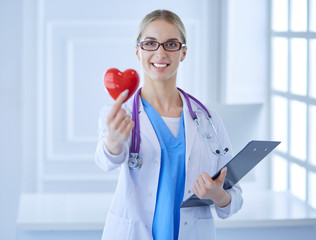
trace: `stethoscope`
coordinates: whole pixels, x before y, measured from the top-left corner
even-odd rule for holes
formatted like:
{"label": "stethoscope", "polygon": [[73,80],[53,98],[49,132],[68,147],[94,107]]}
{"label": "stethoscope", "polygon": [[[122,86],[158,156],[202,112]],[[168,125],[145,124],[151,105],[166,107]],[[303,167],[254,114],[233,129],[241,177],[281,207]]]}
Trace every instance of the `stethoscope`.
{"label": "stethoscope", "polygon": [[[195,122],[199,130],[204,138],[208,144],[212,153],[218,156],[226,154],[229,150],[229,148],[223,148],[223,145],[222,145],[214,125],[210,114],[206,107],[198,100],[189,94],[188,94],[181,89],[179,87],[178,89],[183,95],[186,100],[190,114],[192,118]],[[135,123],[135,125],[132,131],[132,135],[130,153],[130,157],[128,163],[129,168],[133,170],[137,170],[141,168],[142,164],[142,160],[139,156],[140,144],[140,136],[139,113],[139,98],[141,87],[136,93],[133,100],[132,119]],[[196,114],[192,109],[190,99],[196,102],[205,112],[210,123],[213,132],[222,151],[218,149],[214,151],[210,143],[209,139],[211,138],[209,134],[206,133],[202,128]]]}

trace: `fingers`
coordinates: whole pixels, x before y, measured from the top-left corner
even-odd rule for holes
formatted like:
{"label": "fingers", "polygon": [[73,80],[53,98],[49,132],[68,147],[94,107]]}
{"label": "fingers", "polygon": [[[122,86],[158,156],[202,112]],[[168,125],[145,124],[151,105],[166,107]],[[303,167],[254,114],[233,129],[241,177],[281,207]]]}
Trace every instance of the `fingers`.
{"label": "fingers", "polygon": [[214,181],[209,174],[205,172],[204,172],[200,175],[199,175],[194,184],[193,190],[196,195],[200,198],[202,199],[207,198],[209,198],[216,195],[216,192],[222,189],[223,183],[226,176],[226,168],[222,169],[220,174],[218,178]]}
{"label": "fingers", "polygon": [[132,121],[130,116],[129,115],[125,115],[124,118],[123,117],[119,123],[119,126],[117,126],[118,131],[121,133],[122,133],[127,136],[129,135],[130,131],[129,129],[131,126],[134,127],[134,121]]}
{"label": "fingers", "polygon": [[196,196],[201,199],[202,198],[202,194],[200,193],[199,188],[194,185],[193,187],[193,191]]}
{"label": "fingers", "polygon": [[[214,201],[214,203],[221,204],[222,204],[223,197],[226,192],[223,188],[223,184],[226,176],[226,167],[221,170],[219,177],[214,180],[211,177],[208,173],[204,172],[200,175],[199,176],[195,182],[193,188],[193,190],[197,197],[201,199],[210,199]],[[227,200],[223,206],[228,202]]]}
{"label": "fingers", "polygon": [[124,143],[130,134],[134,126],[134,122],[131,119],[131,115],[127,114],[126,110],[121,107],[128,94],[128,89],[122,93],[118,97],[112,107],[107,117],[106,122],[108,129],[106,139],[106,146],[109,151],[113,153],[119,153],[119,150],[121,150]]}
{"label": "fingers", "polygon": [[126,137],[130,135],[131,132],[135,125],[135,122],[134,121],[130,121],[123,132],[123,133]]}
{"label": "fingers", "polygon": [[107,117],[107,124],[109,124],[115,117],[120,110],[121,108],[121,106],[126,98],[128,94],[129,90],[126,90],[122,92],[116,100],[112,107],[112,108]]}
{"label": "fingers", "polygon": [[113,123],[110,123],[105,142],[105,145],[109,152],[116,155],[121,153],[122,151],[123,145],[126,140],[129,136],[134,126],[134,121],[132,121],[130,116],[126,114],[125,110],[122,109],[116,117]]}
{"label": "fingers", "polygon": [[223,183],[225,179],[227,171],[227,167],[226,167],[222,169],[220,173],[220,175],[217,180],[218,181],[221,183]]}
{"label": "fingers", "polygon": [[117,114],[112,122],[113,123],[109,123],[109,128],[117,134],[123,134],[123,135],[125,138],[124,139],[129,136],[131,131],[133,128],[135,124],[134,121],[131,120],[131,116],[125,113],[127,112],[123,109],[121,109]]}
{"label": "fingers", "polygon": [[124,109],[120,109],[114,118],[111,123],[109,123],[113,129],[118,129],[118,130],[120,129],[122,125],[127,125],[128,121],[129,123],[129,117],[130,119],[129,115],[127,115],[125,110]]}
{"label": "fingers", "polygon": [[209,174],[205,172],[203,172],[200,176],[200,177],[204,182],[205,184],[210,185],[213,181],[213,180]]}
{"label": "fingers", "polygon": [[108,126],[112,131],[120,133],[124,132],[125,134],[124,135],[128,136],[130,132],[134,125],[132,122],[130,125],[131,119],[129,115],[128,115],[124,109],[122,109],[122,105],[128,94],[128,90],[123,91],[116,100],[111,109],[107,117],[106,122]]}
{"label": "fingers", "polygon": [[208,191],[210,187],[211,189],[212,183],[211,181],[213,181],[209,175],[205,172],[203,172],[197,179],[195,182],[194,187],[193,185],[193,190],[197,197],[198,196],[200,198],[204,198],[205,195]]}

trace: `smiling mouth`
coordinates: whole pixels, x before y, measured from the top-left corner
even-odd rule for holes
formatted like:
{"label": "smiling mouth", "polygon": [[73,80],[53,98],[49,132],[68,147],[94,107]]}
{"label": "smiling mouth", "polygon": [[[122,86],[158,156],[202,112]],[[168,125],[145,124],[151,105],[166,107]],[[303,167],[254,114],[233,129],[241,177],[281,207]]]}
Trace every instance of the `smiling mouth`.
{"label": "smiling mouth", "polygon": [[170,65],[168,64],[164,64],[152,63],[153,66],[157,68],[165,68]]}

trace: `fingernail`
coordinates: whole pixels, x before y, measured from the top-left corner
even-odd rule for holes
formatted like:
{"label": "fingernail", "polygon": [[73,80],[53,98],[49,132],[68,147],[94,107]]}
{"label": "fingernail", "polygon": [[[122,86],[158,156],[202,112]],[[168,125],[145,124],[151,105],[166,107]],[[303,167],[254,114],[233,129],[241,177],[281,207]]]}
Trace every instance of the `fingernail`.
{"label": "fingernail", "polygon": [[129,92],[129,90],[127,89],[123,92],[123,96],[127,96]]}

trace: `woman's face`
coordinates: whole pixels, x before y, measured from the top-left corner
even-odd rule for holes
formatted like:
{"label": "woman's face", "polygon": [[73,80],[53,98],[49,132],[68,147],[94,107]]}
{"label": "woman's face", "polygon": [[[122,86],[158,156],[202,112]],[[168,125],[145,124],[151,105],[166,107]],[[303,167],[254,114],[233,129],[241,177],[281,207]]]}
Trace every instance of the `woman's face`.
{"label": "woman's face", "polygon": [[[161,81],[176,80],[176,75],[178,67],[180,62],[183,61],[186,55],[186,46],[179,51],[171,52],[165,51],[162,45],[155,51],[147,51],[143,50],[139,47],[136,48],[136,53],[138,58],[141,62],[144,75],[145,79],[150,79],[156,81]],[[169,40],[177,41],[182,42],[179,31],[175,25],[168,22],[164,20],[155,20],[147,25],[142,34],[140,41],[145,41],[149,40],[156,41],[160,43],[163,43]]]}

